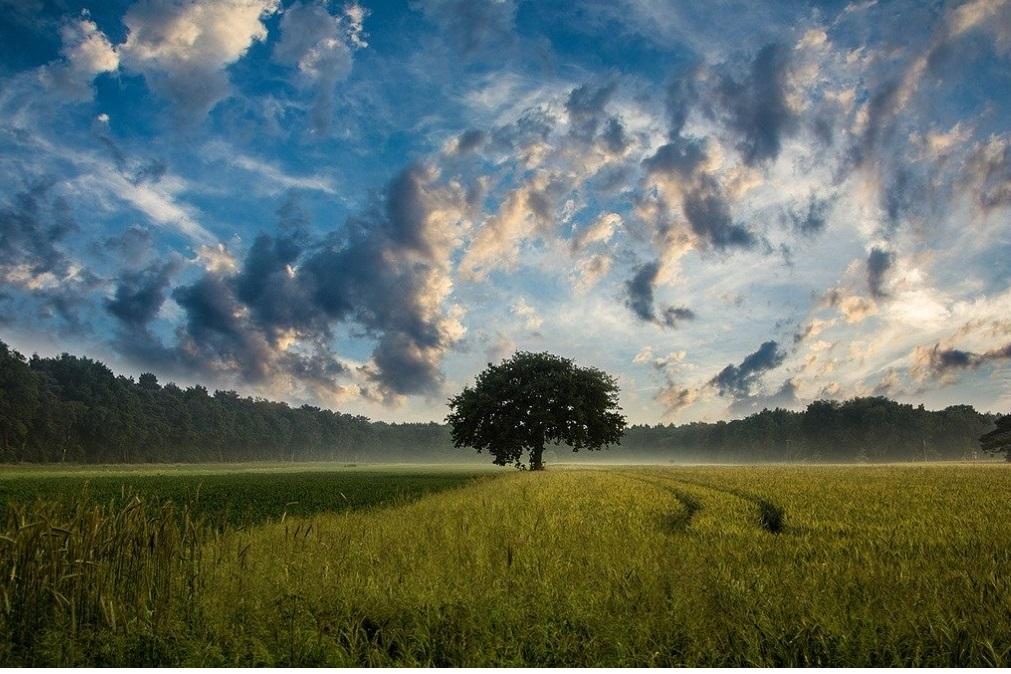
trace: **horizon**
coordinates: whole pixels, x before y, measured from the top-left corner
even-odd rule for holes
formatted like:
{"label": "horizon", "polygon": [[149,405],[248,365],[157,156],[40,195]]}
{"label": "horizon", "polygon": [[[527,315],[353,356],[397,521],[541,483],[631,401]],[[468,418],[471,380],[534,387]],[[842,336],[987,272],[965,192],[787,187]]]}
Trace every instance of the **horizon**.
{"label": "horizon", "polygon": [[517,0],[468,4],[450,0],[403,3],[224,0],[211,4],[131,0],[33,9],[6,3],[0,29],[0,338],[23,355],[86,355],[129,377],[152,371],[160,380],[333,409],[388,422],[441,421],[447,398],[472,382],[480,370],[517,350],[552,352],[617,376],[631,425],[738,419],[765,408],[803,409],[812,400],[879,396],[935,410],[962,403],[990,413],[1011,409],[1011,16],[1011,2],[976,0],[925,6],[918,2],[732,3],[720,8],[636,1],[583,3],[575,10]]}

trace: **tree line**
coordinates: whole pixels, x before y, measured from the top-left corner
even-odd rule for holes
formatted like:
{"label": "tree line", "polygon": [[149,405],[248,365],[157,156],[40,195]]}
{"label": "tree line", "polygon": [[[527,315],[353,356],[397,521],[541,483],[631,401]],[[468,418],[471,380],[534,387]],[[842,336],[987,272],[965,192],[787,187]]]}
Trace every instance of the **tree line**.
{"label": "tree line", "polygon": [[87,463],[276,461],[362,461],[461,460],[460,451],[453,449],[447,426],[434,423],[389,424],[307,405],[292,407],[285,403],[244,397],[231,390],[210,392],[201,385],[183,388],[171,383],[161,385],[153,374],[145,373],[136,380],[115,374],[102,363],[89,358],[63,354],[53,358],[32,356],[29,360],[0,341],[0,462],[64,462]]}
{"label": "tree line", "polygon": [[[471,451],[454,448],[449,426],[438,423],[388,423],[372,421],[363,416],[242,396],[233,391],[208,391],[203,385],[183,388],[145,373],[136,380],[116,374],[98,360],[70,355],[26,358],[0,341],[0,462],[79,463],[279,461],[480,461]],[[932,411],[878,397],[812,402],[805,411],[766,410],[739,420],[677,425],[629,426],[620,444],[599,457],[611,460],[643,458],[655,461],[893,461],[971,458],[979,449],[979,437],[995,428],[996,417],[963,405]],[[559,451],[556,461],[589,458]]]}
{"label": "tree line", "polygon": [[679,425],[633,426],[626,433],[623,445],[646,457],[661,460],[719,462],[787,462],[916,461],[984,458],[979,437],[995,428],[996,415],[978,412],[970,405],[955,405],[936,411],[894,401],[884,397],[863,397],[844,401],[819,400],[811,403],[802,411],[767,409],[738,420]]}

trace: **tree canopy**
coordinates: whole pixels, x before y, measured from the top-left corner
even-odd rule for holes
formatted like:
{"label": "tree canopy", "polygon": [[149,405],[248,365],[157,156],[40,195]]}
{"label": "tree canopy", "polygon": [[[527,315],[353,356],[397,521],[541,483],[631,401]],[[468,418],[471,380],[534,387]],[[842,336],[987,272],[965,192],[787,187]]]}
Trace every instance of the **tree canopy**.
{"label": "tree canopy", "polygon": [[1008,461],[1011,462],[1011,415],[1006,415],[997,419],[996,424],[996,428],[980,437],[980,444],[982,449],[987,452],[994,453],[1004,453]]}
{"label": "tree canopy", "polygon": [[491,364],[479,374],[473,387],[468,387],[449,401],[451,411],[447,418],[456,447],[468,446],[492,454],[494,464],[523,466],[522,457],[527,454],[530,470],[543,469],[543,452],[547,444],[568,445],[573,451],[597,450],[619,442],[627,424],[618,404],[618,385],[613,377],[596,368],[576,366],[570,359],[547,353],[520,352],[496,365]]}

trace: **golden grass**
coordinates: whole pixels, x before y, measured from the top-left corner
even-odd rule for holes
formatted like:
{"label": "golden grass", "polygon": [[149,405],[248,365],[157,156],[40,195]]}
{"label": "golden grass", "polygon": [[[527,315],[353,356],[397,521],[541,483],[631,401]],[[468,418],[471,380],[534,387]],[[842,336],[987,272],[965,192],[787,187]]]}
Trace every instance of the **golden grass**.
{"label": "golden grass", "polygon": [[[1008,665],[1011,654],[1011,470],[1004,466],[607,468],[508,474],[390,508],[293,519],[203,539],[192,605],[174,602],[158,620],[135,616],[132,626],[111,628],[98,616],[89,638],[102,642],[103,664],[154,661],[167,664],[418,665]],[[49,651],[54,635],[7,657],[36,663],[96,661],[89,650]],[[66,639],[64,623],[54,618],[49,632]]]}

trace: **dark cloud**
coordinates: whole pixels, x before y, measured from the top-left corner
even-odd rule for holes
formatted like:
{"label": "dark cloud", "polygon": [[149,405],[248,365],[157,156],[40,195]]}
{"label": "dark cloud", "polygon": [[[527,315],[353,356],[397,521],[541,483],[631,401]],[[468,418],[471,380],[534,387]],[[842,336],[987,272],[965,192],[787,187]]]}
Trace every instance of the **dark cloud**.
{"label": "dark cloud", "polygon": [[680,322],[693,320],[697,317],[693,311],[685,307],[669,307],[657,314],[654,303],[654,289],[659,272],[659,262],[649,262],[638,267],[632,278],[625,283],[626,295],[626,304],[639,319],[645,322],[649,322],[672,328],[676,328]]}
{"label": "dark cloud", "polygon": [[959,370],[974,369],[987,363],[1011,359],[1011,342],[1001,347],[996,348],[980,353],[951,348],[943,348],[938,344],[930,348],[922,348],[917,350],[914,356],[915,368],[921,372],[933,377],[941,377]]}
{"label": "dark cloud", "polygon": [[832,204],[832,199],[818,198],[812,193],[805,208],[801,210],[789,209],[787,215],[795,230],[804,235],[813,235],[818,234],[824,230],[828,212]]}
{"label": "dark cloud", "polygon": [[131,225],[119,235],[105,238],[101,243],[101,248],[114,254],[127,266],[133,267],[142,266],[151,253],[153,238],[149,229],[136,225]]}
{"label": "dark cloud", "polygon": [[693,69],[671,79],[666,89],[664,102],[668,118],[668,136],[670,140],[676,140],[680,138],[692,106],[697,104],[699,95],[696,83],[698,75],[697,69]]}
{"label": "dark cloud", "polygon": [[1011,137],[1005,136],[994,137],[978,146],[973,152],[967,164],[963,179],[964,183],[963,190],[977,202],[979,207],[986,214],[996,209],[1011,206]]}
{"label": "dark cloud", "polygon": [[867,278],[868,286],[872,296],[879,299],[888,296],[884,288],[887,275],[894,263],[895,257],[894,253],[877,247],[873,247],[870,252],[867,259]]}
{"label": "dark cloud", "polygon": [[78,229],[67,203],[61,197],[52,195],[52,182],[43,180],[14,195],[10,201],[0,206],[0,283],[16,293],[5,293],[9,297],[31,298],[33,309],[43,321],[57,317],[63,321],[62,329],[70,333],[81,333],[87,327],[78,314],[90,307],[90,295],[104,283],[102,279],[70,258],[64,251],[67,238]]}
{"label": "dark cloud", "polygon": [[718,183],[710,175],[702,179],[698,188],[685,195],[683,206],[684,215],[688,220],[694,233],[718,250],[734,247],[751,248],[756,244],[756,237],[744,226],[733,222],[729,205]]}
{"label": "dark cloud", "polygon": [[[428,223],[446,208],[464,208],[464,195],[439,193],[434,172],[425,165],[411,165],[389,183],[382,200],[348,221],[344,228],[319,240],[309,240],[300,208],[290,200],[279,210],[280,234],[258,236],[234,275],[208,273],[193,284],[177,289],[173,296],[187,314],[180,344],[187,357],[233,367],[244,379],[255,383],[281,373],[314,384],[322,384],[328,373],[346,373],[346,369],[327,349],[335,324],[348,324],[377,341],[372,360],[363,370],[381,396],[437,392],[443,378],[440,371],[441,355],[452,343],[444,328],[445,316],[433,307],[449,255],[448,245]],[[294,355],[281,345],[294,336],[313,347],[313,356]]]}
{"label": "dark cloud", "polygon": [[656,319],[654,305],[654,284],[659,271],[659,265],[655,261],[643,265],[637,269],[632,278],[626,282],[626,289],[627,295],[626,304],[641,321],[653,323]]}
{"label": "dark cloud", "polygon": [[118,281],[114,296],[106,301],[106,309],[125,325],[132,329],[142,328],[155,318],[167,297],[168,291],[173,278],[182,265],[179,259],[173,258],[163,263],[157,263],[145,269],[125,272]]}
{"label": "dark cloud", "polygon": [[243,317],[243,307],[238,301],[229,280],[218,275],[208,274],[190,285],[177,288],[173,293],[173,297],[186,313],[186,321],[181,339],[181,357],[195,369],[237,371],[245,381],[256,384],[266,382],[269,377],[274,356],[272,347],[260,333],[250,329]]}
{"label": "dark cloud", "polygon": [[484,131],[476,129],[470,129],[460,134],[457,138],[455,150],[456,154],[463,155],[477,150],[484,144],[488,136]]}
{"label": "dark cloud", "polygon": [[670,306],[662,312],[662,322],[669,327],[676,327],[681,322],[695,320],[696,315],[692,310],[685,307],[676,307]]}
{"label": "dark cloud", "polygon": [[790,51],[780,44],[768,44],[759,51],[751,64],[749,75],[740,81],[728,75],[723,75],[716,88],[716,107],[728,128],[738,136],[738,148],[746,164],[753,165],[775,159],[779,154],[783,136],[795,127],[796,121],[786,101],[786,75]]}
{"label": "dark cloud", "polygon": [[318,318],[305,287],[294,275],[294,266],[302,252],[301,245],[292,237],[274,237],[264,234],[257,237],[233,282],[237,298],[250,309],[252,321],[266,331],[272,338],[276,338],[278,332],[290,329],[311,329]]}
{"label": "dark cloud", "polygon": [[643,160],[642,164],[648,176],[677,180],[680,185],[682,212],[692,231],[700,240],[718,250],[733,248],[753,248],[758,240],[746,227],[733,221],[729,203],[721,185],[715,177],[705,172],[704,166],[707,156],[704,142],[693,139],[678,138],[660,147],[652,156]]}
{"label": "dark cloud", "polygon": [[871,96],[867,104],[866,122],[863,133],[859,136],[850,152],[849,161],[852,166],[859,168],[867,164],[874,157],[877,150],[891,135],[894,130],[892,122],[898,109],[898,105],[901,82],[897,80],[891,80],[880,86]]}
{"label": "dark cloud", "polygon": [[705,147],[702,141],[691,139],[677,139],[659,147],[653,155],[643,160],[643,166],[648,174],[660,174],[671,173],[686,179],[691,179],[706,157]]}
{"label": "dark cloud", "polygon": [[729,407],[732,414],[739,415],[751,414],[766,409],[774,409],[783,408],[787,409],[796,408],[800,402],[796,394],[797,392],[796,385],[793,379],[786,379],[774,393],[767,395],[760,394],[734,400]]}
{"label": "dark cloud", "polygon": [[754,352],[745,357],[739,365],[728,365],[710,381],[711,385],[715,386],[721,396],[729,395],[739,399],[750,397],[755,386],[764,373],[777,367],[785,360],[786,353],[780,349],[777,342],[771,340],[764,343]]}
{"label": "dark cloud", "polygon": [[617,86],[613,81],[596,87],[588,82],[572,90],[566,102],[565,107],[569,117],[571,132],[574,136],[587,139],[593,138],[606,115],[605,107],[615,92]]}
{"label": "dark cloud", "polygon": [[68,273],[70,262],[58,245],[66,236],[77,229],[68,205],[62,198],[51,196],[50,183],[44,181],[36,183],[14,196],[10,202],[0,207],[0,268],[9,283],[23,279],[27,283],[33,278],[49,273],[61,278]]}
{"label": "dark cloud", "polygon": [[153,159],[142,163],[135,169],[132,176],[130,176],[130,181],[136,185],[143,183],[157,183],[167,173],[168,167],[167,163],[159,159]]}
{"label": "dark cloud", "polygon": [[492,139],[495,149],[504,152],[513,152],[536,143],[547,141],[556,126],[556,119],[545,107],[537,106],[523,111],[515,121],[496,128],[492,133]]}
{"label": "dark cloud", "polygon": [[616,117],[611,117],[607,121],[600,135],[600,139],[604,147],[609,153],[617,155],[623,154],[631,144],[631,140],[627,134],[624,126],[621,120]]}

